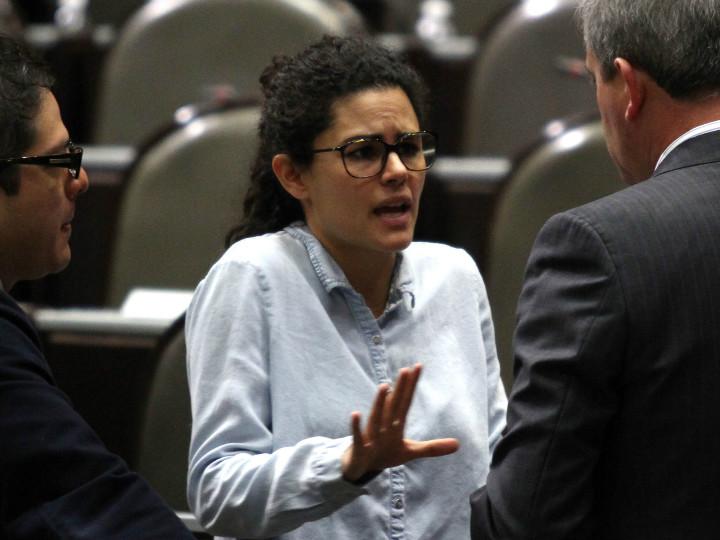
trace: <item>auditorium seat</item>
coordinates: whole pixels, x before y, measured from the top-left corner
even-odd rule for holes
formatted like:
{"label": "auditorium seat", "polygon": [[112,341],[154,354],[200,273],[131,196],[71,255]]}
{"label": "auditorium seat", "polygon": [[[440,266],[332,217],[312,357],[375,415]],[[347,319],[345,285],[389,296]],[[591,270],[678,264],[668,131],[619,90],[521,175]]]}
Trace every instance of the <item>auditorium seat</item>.
{"label": "auditorium seat", "polygon": [[118,30],[122,28],[127,20],[149,0],[89,0],[87,8],[87,13],[90,23],[96,25],[108,24]]}
{"label": "auditorium seat", "polygon": [[243,96],[258,93],[258,76],[275,54],[295,52],[325,34],[345,34],[363,31],[362,19],[354,8],[341,0],[240,0],[150,0],[127,22],[106,61],[98,93],[98,110],[92,143],[101,144],[139,144],[156,129],[169,121],[176,109],[187,104],[206,101],[219,93]]}
{"label": "auditorium seat", "polygon": [[138,471],[158,492],[175,511],[189,511],[186,495],[186,483],[192,419],[186,369],[186,351],[184,335],[184,315],[174,322],[161,338],[156,349],[157,366],[150,389],[144,420],[141,430],[138,466]]}
{"label": "auditorium seat", "polygon": [[231,103],[196,114],[188,110],[189,119],[181,119],[175,127],[141,150],[129,172],[122,198],[109,274],[108,304],[117,307],[133,287],[146,287],[192,289],[223,251],[225,234],[241,217],[242,203],[249,179],[250,164],[256,150],[259,109],[257,105]]}
{"label": "auditorium seat", "polygon": [[10,0],[0,0],[0,32],[13,36],[18,36],[22,33],[23,23],[14,6]]}
{"label": "auditorium seat", "polygon": [[593,90],[585,75],[583,42],[575,21],[576,0],[525,0],[509,11],[496,24],[485,40],[471,73],[467,97],[462,153],[468,155],[487,155],[511,157],[538,137],[544,125],[553,119],[596,110]]}
{"label": "auditorium seat", "polygon": [[[457,33],[463,35],[481,36],[488,27],[492,25],[497,17],[512,5],[516,4],[521,0],[452,0],[453,11],[451,20]],[[420,6],[423,0],[385,0],[385,30],[391,32],[414,32],[416,23],[420,14]]]}
{"label": "auditorium seat", "polygon": [[607,195],[623,187],[620,177],[607,152],[600,121],[593,121],[567,126],[558,121],[544,139],[513,164],[498,201],[490,230],[490,243],[486,278],[495,327],[495,332],[502,377],[507,390],[512,386],[512,340],[515,324],[516,305],[523,281],[526,264],[533,242],[542,225],[554,214]]}

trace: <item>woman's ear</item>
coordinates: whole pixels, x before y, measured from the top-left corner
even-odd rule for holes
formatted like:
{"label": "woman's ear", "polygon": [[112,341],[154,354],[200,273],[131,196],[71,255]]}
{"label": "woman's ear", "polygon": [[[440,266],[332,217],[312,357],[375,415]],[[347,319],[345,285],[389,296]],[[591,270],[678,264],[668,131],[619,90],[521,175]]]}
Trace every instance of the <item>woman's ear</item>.
{"label": "woman's ear", "polygon": [[300,201],[302,201],[307,198],[307,188],[301,172],[292,160],[288,154],[276,154],[272,160],[272,169],[278,180],[283,187],[291,196]]}

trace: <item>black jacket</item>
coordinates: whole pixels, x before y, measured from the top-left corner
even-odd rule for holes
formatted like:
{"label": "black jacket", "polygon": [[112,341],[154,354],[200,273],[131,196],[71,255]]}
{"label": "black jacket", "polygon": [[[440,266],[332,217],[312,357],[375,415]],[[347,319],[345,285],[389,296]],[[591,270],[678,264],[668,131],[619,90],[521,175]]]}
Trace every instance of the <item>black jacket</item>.
{"label": "black jacket", "polygon": [[23,539],[193,539],[192,535],[152,489],[117,456],[108,451],[93,431],[73,408],[68,399],[57,387],[40,348],[38,334],[26,315],[10,296],[0,290],[0,539]]}

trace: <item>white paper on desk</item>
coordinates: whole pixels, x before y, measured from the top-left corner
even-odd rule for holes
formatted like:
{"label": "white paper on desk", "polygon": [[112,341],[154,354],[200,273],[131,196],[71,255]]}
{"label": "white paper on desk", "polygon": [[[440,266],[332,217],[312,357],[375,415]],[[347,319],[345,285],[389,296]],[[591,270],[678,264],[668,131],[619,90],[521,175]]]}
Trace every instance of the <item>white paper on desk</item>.
{"label": "white paper on desk", "polygon": [[124,317],[137,318],[146,318],[172,320],[184,313],[190,302],[193,294],[192,290],[172,289],[136,288],[128,294],[120,309],[121,313]]}

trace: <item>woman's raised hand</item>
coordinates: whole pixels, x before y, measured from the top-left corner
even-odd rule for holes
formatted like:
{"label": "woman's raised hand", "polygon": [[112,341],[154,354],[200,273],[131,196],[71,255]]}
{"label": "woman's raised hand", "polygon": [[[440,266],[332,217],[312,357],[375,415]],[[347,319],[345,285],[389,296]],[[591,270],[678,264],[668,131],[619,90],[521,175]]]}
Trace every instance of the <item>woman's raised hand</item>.
{"label": "woman's raised hand", "polygon": [[393,390],[386,383],[379,386],[365,429],[361,430],[361,413],[353,412],[351,416],[351,425],[353,441],[343,455],[341,464],[344,478],[350,481],[356,481],[368,473],[403,464],[415,459],[442,456],[455,452],[459,446],[457,439],[450,438],[419,441],[404,438],[405,423],[419,377],[422,369],[420,363],[411,368],[402,368]]}

